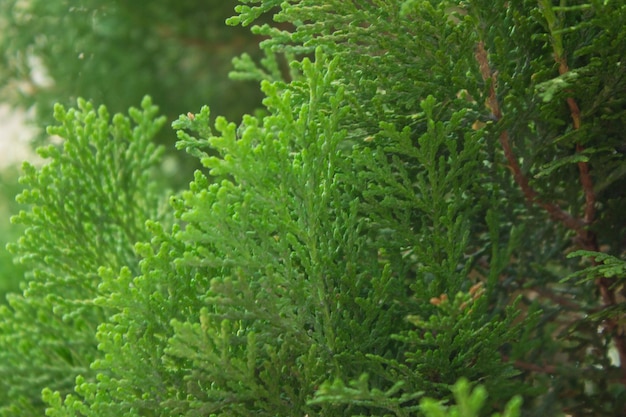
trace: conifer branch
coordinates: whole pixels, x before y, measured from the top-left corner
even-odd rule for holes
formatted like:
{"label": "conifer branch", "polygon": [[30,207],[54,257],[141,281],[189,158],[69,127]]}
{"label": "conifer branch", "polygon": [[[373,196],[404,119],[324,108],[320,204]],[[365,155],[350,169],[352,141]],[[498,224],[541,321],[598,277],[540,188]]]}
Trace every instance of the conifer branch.
{"label": "conifer branch", "polygon": [[[514,360],[514,366],[518,369],[534,372],[546,374],[558,374],[558,368],[553,365],[544,364],[540,365],[526,362],[519,360]],[[509,358],[505,356],[503,358],[506,362]]]}
{"label": "conifer branch", "polygon": [[[507,129],[500,134],[499,140],[508,163],[514,179],[522,191],[527,201],[532,204],[536,204],[548,212],[551,218],[560,222],[567,228],[576,231],[579,235],[586,232],[584,228],[586,224],[581,220],[574,217],[554,203],[546,202],[542,200],[537,192],[530,184],[527,178],[522,171],[517,158],[511,146]],[[488,54],[484,46],[484,42],[480,41],[476,47],[475,56],[478,63],[483,80],[490,83],[490,88],[489,95],[486,100],[486,105],[491,112],[492,117],[495,121],[502,119],[502,112],[497,97],[496,92],[497,72],[492,72],[488,60]]]}
{"label": "conifer branch", "polygon": [[[585,207],[583,219],[576,218],[555,204],[541,200],[538,193],[529,183],[528,179],[523,173],[510,143],[507,129],[500,134],[499,140],[515,181],[521,189],[527,201],[536,204],[546,210],[552,219],[557,220],[569,229],[576,232],[578,244],[584,249],[598,251],[596,236],[588,230],[586,226],[593,222],[595,214],[595,195],[587,161],[579,162],[578,166],[581,184],[585,195]],[[502,114],[496,93],[497,72],[493,72],[489,66],[488,57],[484,42],[480,41],[477,45],[475,55],[483,80],[489,83],[489,95],[486,100],[486,105],[495,120],[501,120]],[[626,339],[618,334],[618,323],[609,317],[604,324],[605,329],[611,333],[619,355],[625,382],[626,382]],[[610,288],[611,284],[610,280],[601,277],[596,281],[601,295],[602,301],[605,306],[616,305],[615,295]],[[568,97],[567,101],[570,111],[574,129],[580,129],[580,110],[574,98]],[[555,50],[555,58],[559,66],[559,71],[561,75],[569,71],[566,59]],[[577,144],[575,149],[579,153],[585,149],[581,144]]]}
{"label": "conifer branch", "polygon": [[[595,220],[595,206],[596,198],[593,185],[593,181],[590,175],[588,162],[584,161],[577,162],[580,180],[585,197],[584,222],[587,226]],[[581,118],[579,106],[573,97],[567,97],[566,101],[570,110],[574,130],[579,130],[581,125]],[[589,250],[597,250],[597,244],[592,234],[585,230],[584,232],[579,232],[579,236],[581,240],[582,246]],[[559,74],[563,75],[569,72],[569,69],[566,58],[563,54],[559,54],[555,47],[555,59],[559,66]],[[581,143],[576,143],[576,152],[579,153],[583,152],[585,148]]]}
{"label": "conifer branch", "polygon": [[[578,166],[580,182],[585,196],[584,223],[588,225],[592,223],[595,219],[595,208],[596,196],[594,191],[593,182],[589,170],[589,164],[585,161],[578,161]],[[604,323],[604,329],[611,334],[620,358],[620,365],[622,369],[623,379],[622,383],[626,383],[626,339],[620,331],[620,327],[617,321],[613,318],[608,317]],[[615,306],[616,302],[615,292],[610,288],[613,284],[613,280],[603,277],[596,278],[596,284],[599,290],[602,301],[605,307]],[[585,229],[578,232],[578,236],[579,244],[585,249],[595,251],[599,251],[597,240],[595,234]],[[564,75],[570,71],[564,51],[559,46],[559,42],[554,44],[554,59],[558,65],[559,75]],[[579,130],[581,125],[581,120],[580,109],[576,100],[570,96],[566,98],[570,113],[574,130]],[[585,148],[581,143],[576,143],[576,150],[577,154],[583,152]],[[593,261],[594,266],[599,263],[594,259]]]}
{"label": "conifer branch", "polygon": [[[558,25],[559,20],[552,5],[548,1],[542,0],[540,5],[547,23],[551,37],[551,42],[554,53],[554,58],[558,66],[559,75],[563,75],[569,72],[565,49],[563,44],[562,33]],[[593,183],[590,177],[588,163],[584,161],[579,161],[578,165],[581,184],[585,195],[585,200],[584,221],[588,225],[593,222],[595,214],[595,194],[593,190]],[[581,120],[580,110],[575,99],[571,96],[566,99],[571,115],[574,130],[580,130]],[[579,233],[579,236],[590,250],[596,250],[593,237],[585,233]],[[576,153],[582,152],[585,148],[579,143],[576,144]]]}
{"label": "conifer branch", "polygon": [[[28,0],[15,18],[15,0],[0,1],[0,24],[8,35],[0,48],[8,58],[0,66],[10,76],[2,86],[16,85],[40,60],[55,88],[22,92],[36,109],[47,109],[62,91],[93,98],[119,111],[144,91],[156,92],[167,116],[185,112],[172,125],[185,156],[174,166],[157,145],[172,132],[155,133],[164,122],[152,104],[115,116],[83,100],[71,111],[57,105],[51,133],[65,140],[38,152],[49,162],[41,169],[26,163],[18,202],[27,206],[12,221],[27,228],[18,242],[9,246],[27,271],[22,294],[6,297],[0,281],[0,417],[40,415],[106,417],[129,414],[163,416],[186,414],[338,416],[391,414],[451,417],[456,411],[475,417],[497,412],[510,417],[521,415],[520,405],[504,406],[514,392],[525,399],[525,414],[625,415],[626,327],[623,322],[626,292],[625,223],[620,221],[626,201],[622,137],[626,113],[619,92],[626,91],[626,9],[618,2],[531,1],[527,2],[331,2],[323,0],[241,0],[230,25],[253,26],[255,49],[240,28],[229,34],[211,26],[231,5],[207,8],[198,0],[171,4],[156,0],[148,9],[134,4],[69,8],[63,0]],[[261,82],[261,89],[223,84],[219,75],[235,50],[248,51],[234,61],[233,79]],[[494,121],[497,134],[486,142],[485,121]],[[490,393],[486,403],[485,391],[468,389],[480,381]],[[172,176],[175,192],[162,189]],[[430,412],[422,398],[432,397]],[[455,385],[458,374],[469,379]],[[47,113],[37,124],[49,124]],[[573,258],[586,258],[576,267]]]}

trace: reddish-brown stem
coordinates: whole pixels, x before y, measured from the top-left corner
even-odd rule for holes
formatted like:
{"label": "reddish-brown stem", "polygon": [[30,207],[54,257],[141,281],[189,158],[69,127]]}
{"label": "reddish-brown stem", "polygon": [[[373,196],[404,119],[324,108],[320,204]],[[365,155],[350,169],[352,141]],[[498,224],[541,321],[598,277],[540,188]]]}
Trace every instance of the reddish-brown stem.
{"label": "reddish-brown stem", "polygon": [[[505,129],[500,135],[499,140],[509,167],[512,172],[514,180],[519,186],[527,201],[544,209],[552,219],[558,221],[567,228],[576,232],[576,240],[581,247],[588,250],[598,251],[598,244],[594,233],[588,230],[588,226],[595,220],[595,208],[596,196],[594,191],[588,163],[584,161],[578,162],[579,177],[585,198],[584,214],[582,219],[573,216],[554,203],[543,201],[532,187],[522,171],[517,158],[510,143],[508,133]],[[496,89],[497,73],[492,71],[489,65],[488,54],[481,40],[476,47],[475,55],[483,80],[489,83],[489,94],[484,103],[495,120],[500,120],[503,115],[497,98]],[[620,363],[623,374],[623,383],[626,384],[626,338],[618,332],[618,324],[615,319],[609,318],[604,322],[604,329],[611,334],[620,358]],[[595,280],[601,295],[602,302],[606,306],[613,306],[616,302],[614,292],[610,289],[611,282],[607,279],[602,277]],[[570,111],[574,130],[580,129],[581,123],[581,112],[575,99],[569,96],[566,100]],[[569,71],[565,56],[558,56],[555,50],[555,58],[559,66],[559,73],[563,75]],[[584,150],[584,146],[578,142],[576,152],[581,154]],[[523,368],[525,364],[515,363],[518,367]]]}
{"label": "reddish-brown stem", "polygon": [[[595,206],[596,198],[593,186],[593,181],[590,174],[588,161],[579,161],[578,165],[580,182],[585,196],[584,223],[588,225],[594,221],[595,217]],[[569,108],[574,131],[580,129],[581,123],[581,113],[578,105],[576,101],[573,97],[568,97],[566,100]],[[598,251],[597,245],[594,238],[588,233],[579,233],[581,242],[584,243],[585,249]],[[559,74],[562,75],[570,71],[566,59],[564,56],[554,56],[559,66]],[[576,143],[576,152],[580,154],[586,149],[581,143]]]}
{"label": "reddish-brown stem", "polygon": [[[500,135],[499,140],[509,167],[512,172],[514,180],[518,185],[529,203],[536,204],[544,209],[549,214],[551,218],[560,222],[567,228],[575,231],[580,234],[585,232],[585,224],[583,220],[576,218],[553,203],[546,202],[540,199],[538,194],[530,185],[528,179],[522,171],[517,158],[514,153],[510,144],[508,132],[505,129]],[[502,115],[501,109],[496,94],[496,89],[497,73],[492,73],[488,61],[488,55],[482,41],[478,43],[475,54],[483,80],[490,83],[490,88],[489,95],[486,100],[486,105],[491,112],[494,119],[497,120],[501,119]]]}
{"label": "reddish-brown stem", "polygon": [[[579,176],[585,197],[584,222],[588,225],[594,221],[595,217],[595,208],[596,196],[593,187],[593,182],[589,170],[589,164],[584,161],[578,162]],[[618,324],[616,320],[610,318],[605,321],[604,326],[605,330],[612,334],[616,349],[620,358],[620,364],[622,369],[623,383],[626,383],[626,338],[620,334]],[[605,306],[611,306],[616,304],[615,294],[611,289],[612,281],[604,277],[600,277],[596,279],[596,284],[599,289],[602,301]],[[574,130],[580,129],[581,123],[581,117],[580,110],[576,101],[572,96],[566,99],[569,108]],[[585,229],[584,233],[578,233],[581,246],[588,250],[598,251],[598,244],[595,235]],[[557,54],[555,49],[555,59],[559,66],[559,74],[562,75],[570,71],[565,56]],[[576,145],[576,152],[580,153],[584,151],[584,146],[578,142]],[[594,259],[593,264],[598,264]]]}
{"label": "reddish-brown stem", "polygon": [[519,360],[514,361],[514,366],[519,369],[546,374],[556,374],[558,371],[557,367],[553,365],[538,365],[521,361]]}
{"label": "reddish-brown stem", "polygon": [[[585,195],[585,201],[584,220],[586,224],[591,224],[595,218],[595,208],[596,196],[593,187],[593,183],[589,171],[589,167],[587,162],[582,161],[578,163],[580,179]],[[578,153],[584,152],[584,147],[578,143],[576,149]]]}
{"label": "reddish-brown stem", "polygon": [[[596,195],[593,189],[593,181],[589,172],[589,164],[584,161],[578,162],[578,171],[580,175],[580,182],[583,188],[585,195],[585,212],[584,217],[585,223],[590,224],[594,221],[596,213]],[[569,108],[572,119],[572,125],[575,131],[576,130],[580,129],[580,109],[573,97],[567,97],[567,105]],[[559,74],[563,75],[570,71],[567,64],[567,60],[562,56],[556,56],[555,58],[559,66]],[[576,152],[579,153],[583,152],[585,148],[582,144],[578,143],[576,145]]]}

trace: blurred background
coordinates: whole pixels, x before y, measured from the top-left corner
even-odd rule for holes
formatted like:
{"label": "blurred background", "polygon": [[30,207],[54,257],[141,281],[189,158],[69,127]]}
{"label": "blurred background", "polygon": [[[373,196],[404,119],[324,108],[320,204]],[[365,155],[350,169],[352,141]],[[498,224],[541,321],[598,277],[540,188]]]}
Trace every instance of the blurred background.
{"label": "blurred background", "polygon": [[[130,106],[138,107],[143,96],[149,94],[170,122],[182,114],[199,111],[202,105],[209,105],[213,116],[222,115],[237,123],[244,113],[251,113],[259,108],[261,97],[257,80],[237,81],[229,79],[233,58],[245,55],[252,61],[260,61],[259,38],[251,34],[249,28],[227,26],[224,21],[235,14],[236,0],[155,0],[148,2],[127,0],[1,0],[0,5],[0,304],[5,303],[6,293],[19,291],[25,273],[5,249],[6,242],[16,241],[22,231],[10,223],[9,218],[21,209],[15,202],[15,195],[21,191],[18,180],[21,163],[25,160],[41,165],[34,151],[35,147],[46,142],[45,127],[54,123],[52,116],[53,105],[58,102],[66,106],[74,106],[78,96],[107,106],[111,114],[118,112],[126,113]],[[167,182],[174,189],[180,189],[190,181],[196,162],[174,148],[176,137],[171,128],[165,127],[157,140],[167,148]]]}

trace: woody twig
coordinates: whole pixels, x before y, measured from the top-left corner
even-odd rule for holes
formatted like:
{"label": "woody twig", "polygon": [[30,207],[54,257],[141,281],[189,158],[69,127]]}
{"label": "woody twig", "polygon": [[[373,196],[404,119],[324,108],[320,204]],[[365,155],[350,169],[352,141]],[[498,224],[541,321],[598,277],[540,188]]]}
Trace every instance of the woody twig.
{"label": "woody twig", "polygon": [[[584,220],[585,224],[591,224],[595,218],[595,209],[596,195],[593,188],[593,182],[589,170],[589,164],[585,161],[579,161],[578,165],[580,182],[585,196]],[[623,335],[619,335],[618,323],[614,320],[608,319],[605,323],[605,330],[614,335],[613,339],[620,357],[620,362],[622,366],[624,382],[626,384],[626,340]],[[615,292],[611,289],[612,281],[604,277],[598,277],[596,281],[604,306],[611,306],[616,304]],[[581,121],[580,110],[576,101],[572,96],[566,99],[570,112],[574,130],[580,129]],[[595,251],[599,250],[596,237],[592,232],[585,230],[586,233],[578,235],[579,240],[584,249]],[[555,59],[559,67],[559,74],[562,75],[568,73],[569,69],[565,55],[557,48],[554,49]],[[584,146],[577,142],[576,147],[576,153],[584,152]],[[593,264],[598,264],[594,259]]]}
{"label": "woody twig", "polygon": [[[554,203],[546,202],[542,200],[536,190],[532,188],[527,177],[522,171],[517,158],[510,143],[508,132],[504,129],[500,135],[499,140],[509,167],[512,172],[514,180],[519,186],[528,202],[542,207],[554,220],[558,221],[569,229],[574,230],[578,233],[583,233],[585,230],[585,222],[573,216]],[[481,40],[476,47],[475,56],[478,63],[483,80],[490,83],[490,88],[489,95],[486,100],[486,105],[491,112],[491,117],[497,121],[502,118],[502,112],[496,95],[497,73],[491,71],[488,60],[488,55],[483,43]]]}
{"label": "woody twig", "polygon": [[[520,188],[526,200],[531,204],[535,204],[545,210],[552,219],[559,222],[576,233],[577,241],[582,248],[587,250],[598,251],[598,245],[595,235],[587,228],[595,219],[595,208],[596,196],[594,191],[588,163],[584,161],[578,162],[579,178],[585,198],[584,213],[582,218],[575,217],[555,203],[544,201],[530,184],[528,178],[522,171],[517,158],[512,148],[507,130],[503,130],[499,137],[499,141],[515,182]],[[497,73],[491,70],[488,59],[488,54],[482,41],[476,46],[475,55],[483,80],[489,83],[489,93],[486,99],[486,106],[491,111],[491,115],[496,121],[502,119],[502,111],[496,94],[497,82]],[[612,335],[619,354],[623,372],[623,380],[626,385],[626,338],[618,333],[617,321],[609,318],[604,322],[604,329]],[[616,304],[615,294],[610,287],[610,282],[605,278],[598,278],[596,282],[604,305],[609,306]],[[581,125],[581,113],[576,101],[572,96],[566,99],[570,111],[573,128],[579,130]],[[559,73],[563,75],[569,71],[566,58],[559,48],[555,48],[555,59],[559,66]],[[584,152],[584,146],[578,142],[576,146],[576,153]]]}

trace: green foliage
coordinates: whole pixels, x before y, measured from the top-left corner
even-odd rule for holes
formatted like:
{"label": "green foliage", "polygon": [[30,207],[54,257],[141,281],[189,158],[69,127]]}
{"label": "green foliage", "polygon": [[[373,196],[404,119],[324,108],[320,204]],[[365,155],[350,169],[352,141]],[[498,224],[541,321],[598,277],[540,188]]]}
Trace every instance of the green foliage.
{"label": "green foliage", "polygon": [[[92,416],[417,416],[622,415],[625,409],[626,339],[623,332],[624,210],[624,64],[626,6],[615,0],[553,4],[549,1],[285,1],[245,0],[229,23],[249,25],[274,12],[274,22],[254,26],[266,55],[257,67],[248,55],[235,61],[237,78],[261,80],[265,109],[235,125],[222,116],[212,119],[208,105],[173,122],[181,148],[201,163],[186,191],[170,196],[170,208],[159,207],[159,150],[149,143],[162,123],[148,99],[127,120],[79,101],[79,110],[56,110],[61,125],[50,130],[65,139],[64,151],[49,146],[41,152],[53,161],[39,170],[26,164],[22,200],[33,207],[18,217],[27,228],[14,250],[33,272],[23,296],[13,296],[0,324],[5,415]],[[290,77],[284,77],[280,61],[290,61]]]}
{"label": "green foliage", "polygon": [[[97,103],[106,105],[111,113],[124,112],[148,93],[170,122],[180,115],[208,103],[214,111],[239,120],[243,113],[252,111],[260,105],[261,94],[253,83],[232,82],[228,78],[232,59],[244,51],[249,59],[260,59],[256,38],[246,29],[226,26],[223,21],[232,15],[236,1],[162,0],[148,4],[119,0],[78,1],[50,0],[2,0],[0,4],[0,102],[28,112],[30,122],[36,127],[33,142],[41,145],[46,137],[45,126],[55,123],[52,106],[58,102],[66,106],[74,105],[78,97],[86,97]],[[163,161],[163,170],[167,173],[170,186],[180,188],[186,186],[193,172],[199,165],[196,160],[174,149],[175,138],[168,129],[157,134],[157,142],[165,145],[168,155]],[[0,299],[4,302],[5,291],[18,289],[24,272],[20,267],[12,267],[9,253],[0,251]],[[0,196],[9,200],[7,219],[18,211],[10,203],[19,191],[6,180],[11,173],[3,174],[1,190],[7,187],[7,193]],[[17,226],[2,228],[1,246],[16,239],[23,230]]]}
{"label": "green foliage", "polygon": [[594,258],[595,265],[577,272],[565,278],[565,280],[581,277],[581,279],[577,281],[581,283],[601,277],[604,278],[614,278],[623,279],[626,272],[626,261],[620,259],[610,255],[602,253],[589,251],[583,251],[581,250],[570,253],[567,257],[585,256]]}
{"label": "green foliage", "polygon": [[[58,392],[44,391],[51,415],[80,415],[97,404],[101,416],[114,416],[133,410],[141,415],[205,415],[210,413],[272,415],[319,413],[326,415],[364,414],[382,407],[375,402],[344,401],[340,404],[321,395],[311,402],[317,388],[323,394],[326,381],[360,378],[369,372],[377,388],[400,394],[392,411],[402,416],[408,411],[399,405],[413,401],[424,392],[449,396],[449,387],[460,375],[474,376],[473,367],[482,365],[486,373],[480,376],[495,386],[509,384],[511,367],[495,359],[500,346],[518,332],[508,319],[498,324],[473,316],[485,307],[468,308],[475,300],[459,295],[452,306],[437,309],[426,300],[440,294],[441,288],[461,290],[463,270],[457,271],[466,242],[434,237],[438,258],[430,253],[402,259],[388,257],[389,234],[410,227],[410,218],[363,214],[370,207],[358,198],[364,170],[350,170],[352,158],[376,161],[372,155],[337,148],[347,134],[340,124],[349,112],[342,87],[336,87],[335,65],[318,56],[315,65],[304,59],[301,69],[307,82],[281,92],[276,84],[264,83],[269,115],[261,120],[247,116],[239,128],[220,117],[215,121],[216,137],[208,127],[208,108],[195,115],[182,117],[173,125],[179,130],[180,146],[199,156],[213,181],[198,171],[188,191],[171,201],[179,218],[186,224],[183,230],[176,225],[169,237],[157,223],[152,225],[155,236],[151,243],[136,246],[143,257],[140,275],[134,278],[126,268],[119,276],[103,275],[96,304],[116,313],[98,328],[99,348],[105,355],[91,364],[97,375],[96,382],[77,381],[76,394],[64,398]],[[429,110],[435,103],[432,98],[423,103],[432,131],[424,133],[423,142],[450,142],[449,126],[457,123],[434,122]],[[404,272],[418,261],[438,284],[413,290]],[[457,212],[441,208],[434,212],[442,226],[458,233]],[[435,344],[449,343],[436,333],[447,327],[446,336],[455,340],[444,349],[425,349],[422,332],[436,339]],[[434,318],[417,333],[406,319],[412,312],[430,314]],[[417,183],[426,192],[446,183],[435,174]],[[447,373],[433,379],[432,372],[444,363],[451,367]],[[468,175],[449,179],[468,186],[472,183]],[[476,346],[465,354],[451,351],[471,345]],[[451,158],[463,161],[450,144]],[[477,147],[467,145],[464,150],[471,155]],[[473,164],[458,167],[468,173]],[[217,150],[218,156],[210,156],[208,149]],[[486,334],[473,340],[477,330]],[[154,358],[139,362],[132,358]],[[388,234],[379,232],[383,224]]]}
{"label": "green foliage", "polygon": [[[476,387],[473,391],[470,392],[470,385],[467,380],[461,379],[453,386],[454,397],[457,404],[449,407],[444,406],[437,400],[426,398],[421,401],[420,408],[424,411],[425,417],[472,417],[479,416],[480,411],[484,406],[487,396],[486,390],[481,386]],[[510,400],[502,414],[498,413],[493,414],[492,417],[519,417],[521,413],[520,410],[522,402],[520,397],[515,397]]]}
{"label": "green foliage", "polygon": [[2,219],[0,226],[0,304],[5,303],[5,298],[8,293],[19,291],[19,285],[25,272],[25,268],[21,265],[16,265],[13,261],[11,253],[7,251],[5,247],[6,243],[16,241],[23,232],[22,228],[11,224],[9,220],[12,213],[16,213],[19,208],[13,197],[19,193],[22,187],[18,184],[19,171],[14,167],[8,167],[0,172],[0,194],[3,198],[0,201],[0,219]]}
{"label": "green foliage", "polygon": [[137,271],[139,261],[133,250],[135,241],[147,239],[148,232],[144,225],[145,220],[157,218],[160,196],[155,171],[163,151],[153,145],[153,138],[166,119],[156,117],[157,108],[146,97],[140,109],[130,109],[130,119],[118,114],[111,119],[105,106],[95,110],[92,104],[79,99],[77,110],[55,106],[55,117],[60,124],[49,129],[50,134],[58,135],[63,141],[62,149],[52,146],[40,149],[40,155],[51,161],[40,170],[25,162],[21,179],[25,187],[17,200],[32,207],[11,219],[27,228],[23,236],[9,248],[30,272],[22,295],[9,295],[8,304],[0,309],[0,369],[1,377],[0,400],[2,415],[36,415],[31,409],[42,405],[39,397],[42,389],[49,386],[66,393],[72,388],[77,375],[94,378],[89,364],[98,356],[94,332],[99,323],[107,317],[107,313],[93,303],[103,273],[125,267]]}

